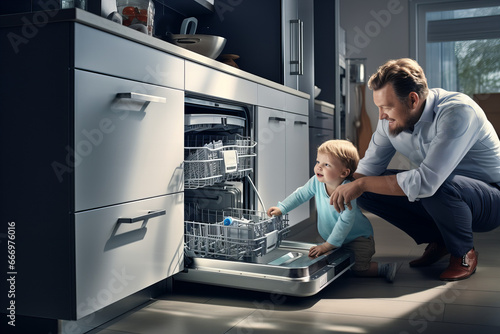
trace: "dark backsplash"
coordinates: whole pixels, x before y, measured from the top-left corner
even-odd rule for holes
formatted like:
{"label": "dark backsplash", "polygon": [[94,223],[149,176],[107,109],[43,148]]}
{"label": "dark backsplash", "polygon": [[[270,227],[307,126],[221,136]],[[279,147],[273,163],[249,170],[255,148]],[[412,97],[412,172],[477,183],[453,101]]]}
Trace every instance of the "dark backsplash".
{"label": "dark backsplash", "polygon": [[[180,27],[183,19],[186,17],[185,5],[182,12],[176,9],[176,2],[179,0],[153,0],[155,7],[155,19],[154,26],[155,35],[161,38],[168,32],[175,33],[179,33]],[[49,9],[57,9],[61,8],[61,0],[24,0],[6,1],[2,0],[0,3],[0,15],[16,14],[39,11]],[[87,0],[87,9],[92,12],[98,13],[100,6],[100,0]],[[201,6],[195,2],[195,0],[192,0],[193,12],[199,14]],[[205,10],[206,15],[212,15],[211,11]],[[182,0],[186,3],[189,3],[189,0]]]}

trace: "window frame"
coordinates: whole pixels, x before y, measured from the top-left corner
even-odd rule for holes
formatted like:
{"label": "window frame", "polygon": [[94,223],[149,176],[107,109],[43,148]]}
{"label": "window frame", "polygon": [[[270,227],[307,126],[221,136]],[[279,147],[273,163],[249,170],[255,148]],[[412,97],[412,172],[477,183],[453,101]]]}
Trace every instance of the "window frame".
{"label": "window frame", "polygon": [[[426,53],[427,35],[426,12],[444,11],[475,8],[486,7],[500,6],[500,0],[478,0],[474,1],[460,0],[442,0],[438,2],[434,0],[409,0],[409,6],[410,14],[409,18],[410,30],[410,49],[409,51],[410,57],[418,61],[422,68],[426,68]],[[469,20],[465,20],[465,24],[473,24],[477,25],[477,21]]]}

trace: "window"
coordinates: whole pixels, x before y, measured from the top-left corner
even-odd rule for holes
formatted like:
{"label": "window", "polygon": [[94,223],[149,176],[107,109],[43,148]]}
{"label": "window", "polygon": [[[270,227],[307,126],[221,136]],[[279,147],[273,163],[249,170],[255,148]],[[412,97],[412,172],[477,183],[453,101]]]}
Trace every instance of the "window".
{"label": "window", "polygon": [[463,92],[472,97],[474,94],[500,92],[500,0],[458,1],[449,1],[433,2],[416,0],[411,8],[412,27],[413,47],[411,54],[424,68],[430,87]]}

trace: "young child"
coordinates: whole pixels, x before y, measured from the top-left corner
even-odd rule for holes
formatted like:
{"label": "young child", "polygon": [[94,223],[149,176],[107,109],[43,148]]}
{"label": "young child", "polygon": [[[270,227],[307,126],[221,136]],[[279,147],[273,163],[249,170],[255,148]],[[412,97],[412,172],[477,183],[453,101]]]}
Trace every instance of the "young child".
{"label": "young child", "polygon": [[319,234],[325,241],[324,243],[313,247],[309,250],[309,257],[317,257],[335,248],[342,247],[352,250],[355,256],[355,263],[352,268],[353,272],[360,276],[385,277],[388,282],[393,282],[397,268],[397,263],[391,263],[383,264],[370,261],[375,252],[372,225],[358,207],[355,200],[351,201],[352,209],[347,208],[339,214],[330,203],[330,196],[337,186],[350,181],[359,161],[359,155],[353,144],[346,140],[330,140],[325,142],[318,148],[317,159],[314,169],[315,175],[304,186],[300,187],[284,200],[278,203],[278,207],[270,207],[266,213],[270,216],[276,216],[288,213],[298,206],[314,197],[317,211],[317,225]]}

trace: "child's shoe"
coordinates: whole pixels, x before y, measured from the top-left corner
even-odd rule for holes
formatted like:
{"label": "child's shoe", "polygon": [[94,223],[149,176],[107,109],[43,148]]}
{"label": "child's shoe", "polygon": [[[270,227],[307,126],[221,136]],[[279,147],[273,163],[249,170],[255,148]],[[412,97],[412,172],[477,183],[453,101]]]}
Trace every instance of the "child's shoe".
{"label": "child's shoe", "polygon": [[378,268],[378,272],[379,276],[384,277],[385,277],[386,281],[390,283],[392,283],[394,280],[397,270],[398,265],[395,261],[394,263],[379,264]]}

